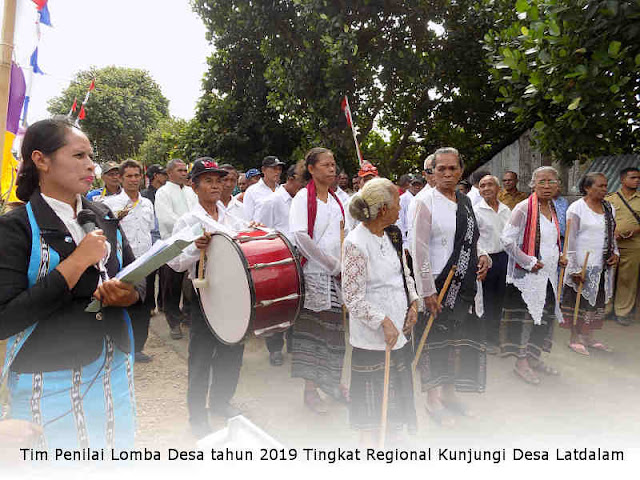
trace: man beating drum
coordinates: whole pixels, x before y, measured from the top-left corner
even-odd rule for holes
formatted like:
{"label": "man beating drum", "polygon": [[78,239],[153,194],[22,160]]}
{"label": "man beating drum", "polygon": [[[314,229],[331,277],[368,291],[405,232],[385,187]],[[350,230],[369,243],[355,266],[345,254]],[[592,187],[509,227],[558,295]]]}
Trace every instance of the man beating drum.
{"label": "man beating drum", "polygon": [[[195,436],[200,438],[205,436],[211,432],[206,405],[208,394],[211,413],[228,418],[241,413],[229,403],[235,392],[238,382],[244,348],[244,344],[229,345],[222,343],[209,329],[200,308],[191,308],[192,324],[189,337],[188,382],[187,399],[191,429]],[[167,264],[178,273],[189,269],[189,276],[192,280],[197,278],[196,269],[200,256],[200,252],[206,250],[214,232],[221,231],[233,236],[237,233],[230,227],[234,223],[232,218],[225,214],[225,209],[220,200],[222,189],[222,179],[229,172],[219,168],[215,161],[199,159],[195,162],[191,172],[194,191],[198,198],[198,204],[190,211],[178,219],[173,230],[174,234],[187,227],[199,224],[205,229],[206,233],[183,251],[184,252]]]}

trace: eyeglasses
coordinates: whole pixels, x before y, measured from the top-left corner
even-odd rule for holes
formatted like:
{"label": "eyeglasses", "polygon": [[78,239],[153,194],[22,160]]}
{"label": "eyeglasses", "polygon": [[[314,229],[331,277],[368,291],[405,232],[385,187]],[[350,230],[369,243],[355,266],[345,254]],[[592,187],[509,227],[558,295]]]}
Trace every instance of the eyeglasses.
{"label": "eyeglasses", "polygon": [[543,180],[536,182],[536,185],[543,186],[554,186],[558,184],[560,182],[557,180]]}
{"label": "eyeglasses", "polygon": [[428,168],[423,171],[427,174],[433,174],[433,170],[432,168]]}

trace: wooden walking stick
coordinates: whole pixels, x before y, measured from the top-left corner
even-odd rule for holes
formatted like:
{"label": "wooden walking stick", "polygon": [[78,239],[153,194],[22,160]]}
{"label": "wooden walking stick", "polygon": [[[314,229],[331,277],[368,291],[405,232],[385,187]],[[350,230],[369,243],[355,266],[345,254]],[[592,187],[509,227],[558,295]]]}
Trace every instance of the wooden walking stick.
{"label": "wooden walking stick", "polygon": [[[423,334],[419,343],[412,366],[412,369],[415,373],[419,360],[420,356],[424,347],[428,335],[433,323],[435,317],[433,311],[429,318]],[[449,287],[458,266],[453,265],[446,278],[445,282],[441,291],[438,296],[438,307],[442,302],[444,297]]]}
{"label": "wooden walking stick", "polygon": [[379,443],[379,449],[383,449],[385,444],[387,424],[388,403],[389,391],[390,369],[390,361],[391,347],[386,344],[385,356],[384,379],[383,395],[381,411],[381,421]]}
{"label": "wooden walking stick", "polygon": [[[347,321],[347,309],[343,302],[342,309],[342,319],[344,328],[345,342],[345,353],[344,355],[340,382],[342,387],[350,385],[351,369],[352,349],[349,338],[349,325]],[[344,219],[340,226],[340,236],[341,256],[342,258],[342,249],[345,237],[344,230]]]}
{"label": "wooden walking stick", "polygon": [[582,292],[584,283],[584,279],[586,274],[587,264],[589,258],[590,252],[587,252],[585,258],[583,266],[581,273],[581,280],[578,289],[575,306],[573,320],[573,325],[575,328],[577,321]]}
{"label": "wooden walking stick", "polygon": [[[562,253],[562,258],[566,260],[567,251],[569,234],[570,232],[571,220],[567,220],[564,243]],[[562,298],[563,284],[565,273],[566,265],[561,267],[559,279],[558,294],[558,302],[560,302]]]}

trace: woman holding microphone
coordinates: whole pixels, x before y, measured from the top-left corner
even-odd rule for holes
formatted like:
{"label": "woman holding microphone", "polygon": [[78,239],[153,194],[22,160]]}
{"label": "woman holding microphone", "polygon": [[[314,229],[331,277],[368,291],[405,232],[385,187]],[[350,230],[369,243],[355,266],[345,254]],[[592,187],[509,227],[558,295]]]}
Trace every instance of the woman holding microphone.
{"label": "woman holding microphone", "polygon": [[[90,187],[94,178],[93,152],[88,137],[65,118],[55,118],[34,123],[27,129],[22,146],[23,162],[17,183],[17,195],[25,204],[0,217],[0,339],[9,339],[0,386],[8,392],[2,409],[10,418],[29,421],[43,429],[37,448],[127,448],[133,445],[135,410],[133,383],[132,332],[130,320],[125,308],[144,298],[144,285],[135,287],[110,278],[134,259],[129,245],[119,229],[117,220],[106,206],[88,201],[83,195]],[[96,229],[87,233],[79,222],[79,212],[88,210]],[[94,297],[102,302],[102,311],[96,314],[84,311]]]}

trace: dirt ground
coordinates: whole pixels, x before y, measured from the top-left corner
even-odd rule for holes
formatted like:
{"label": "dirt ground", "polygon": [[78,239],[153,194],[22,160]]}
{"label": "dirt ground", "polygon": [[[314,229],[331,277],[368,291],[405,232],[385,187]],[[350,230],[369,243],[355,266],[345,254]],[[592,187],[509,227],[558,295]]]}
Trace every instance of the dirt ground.
{"label": "dirt ground", "polygon": [[[562,371],[559,377],[545,377],[539,386],[526,385],[512,373],[513,360],[489,356],[488,360],[487,391],[483,394],[464,395],[464,399],[479,415],[475,418],[459,418],[455,427],[449,429],[438,426],[426,416],[423,397],[417,401],[419,426],[418,434],[408,439],[409,444],[416,446],[462,444],[468,448],[492,445],[506,447],[521,443],[583,446],[640,447],[640,323],[625,328],[609,321],[596,336],[616,350],[611,354],[596,352],[589,357],[580,356],[567,349],[568,331],[556,327],[553,350],[547,361]],[[293,447],[324,446],[356,446],[358,437],[349,427],[347,407],[331,400],[329,413],[321,418],[302,406],[302,380],[290,378],[290,357],[285,353],[285,366],[270,367],[264,341],[253,338],[247,341],[239,386],[233,402],[250,420],[286,446]],[[171,447],[194,448],[195,440],[188,427],[186,401],[188,336],[180,340],[171,340],[164,315],[156,315],[152,320],[149,339],[145,351],[154,357],[152,363],[135,365],[135,383],[138,414],[137,446],[157,449]],[[215,431],[226,426],[222,418],[212,418],[212,426]]]}
{"label": "dirt ground", "polygon": [[[490,444],[507,447],[525,441],[529,444],[575,445],[577,440],[582,447],[607,445],[640,447],[640,323],[625,328],[609,320],[597,337],[615,349],[613,354],[595,352],[589,357],[579,356],[567,348],[568,330],[555,328],[554,347],[548,361],[562,372],[559,377],[545,377],[539,386],[526,385],[513,374],[513,360],[489,356],[486,394],[464,394],[466,403],[479,415],[475,418],[459,418],[454,428],[443,428],[434,423],[425,413],[423,397],[418,400],[419,433],[408,439],[410,444],[423,446],[444,443],[462,443],[469,448]],[[315,415],[302,405],[302,380],[290,378],[290,357],[285,353],[285,366],[270,367],[264,340],[251,338],[246,345],[240,380],[234,403],[252,421],[286,446],[297,447],[320,446],[356,446],[359,437],[348,426],[348,408],[331,400],[329,414],[322,417]],[[153,363],[135,365],[139,428],[137,442],[141,446],[193,445],[195,440],[189,432],[185,409],[187,338],[177,341],[170,339],[163,315],[152,317],[151,330],[146,352],[154,356]],[[225,427],[222,419],[212,418],[213,430]]]}

